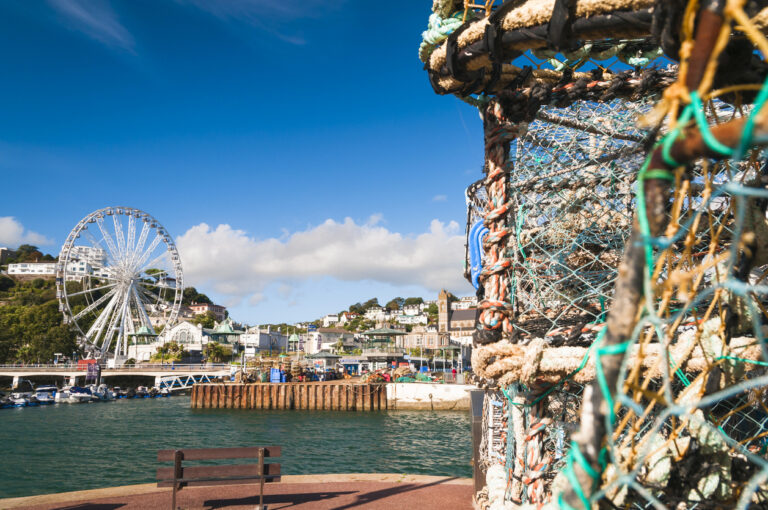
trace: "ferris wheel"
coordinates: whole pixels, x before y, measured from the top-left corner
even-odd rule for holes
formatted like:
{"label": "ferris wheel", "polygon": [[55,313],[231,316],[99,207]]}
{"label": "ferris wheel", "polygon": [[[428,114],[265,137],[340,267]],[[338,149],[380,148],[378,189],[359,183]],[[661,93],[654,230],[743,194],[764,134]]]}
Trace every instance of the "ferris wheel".
{"label": "ferris wheel", "polygon": [[183,275],[179,255],[171,236],[154,217],[140,210],[127,207],[107,207],[87,215],[71,231],[62,248],[56,267],[57,298],[66,323],[73,324],[80,333],[80,345],[89,357],[101,359],[112,357],[117,363],[126,358],[130,344],[140,338],[146,340],[156,336],[158,329],[172,326],[177,320],[183,293]]}

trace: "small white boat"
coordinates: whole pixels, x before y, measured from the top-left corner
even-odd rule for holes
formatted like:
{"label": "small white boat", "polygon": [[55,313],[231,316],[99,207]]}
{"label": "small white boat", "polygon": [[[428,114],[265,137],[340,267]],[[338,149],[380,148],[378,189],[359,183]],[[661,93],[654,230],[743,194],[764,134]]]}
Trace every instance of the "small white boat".
{"label": "small white boat", "polygon": [[146,386],[138,386],[135,391],[135,398],[149,398],[149,392]]}
{"label": "small white boat", "polygon": [[65,386],[57,391],[54,397],[55,403],[70,403],[69,399],[70,395],[69,391],[72,386]]}
{"label": "small white boat", "polygon": [[93,401],[93,395],[90,388],[86,388],[75,386],[69,387],[69,397],[68,401],[71,403],[82,403],[89,402]]}
{"label": "small white boat", "polygon": [[56,394],[58,390],[56,386],[42,386],[37,388],[36,388],[34,396],[39,404],[53,404],[56,400]]}
{"label": "small white boat", "polygon": [[159,390],[159,396],[164,397],[169,397],[171,396],[171,392],[170,391],[167,387],[164,387]]}
{"label": "small white boat", "polygon": [[24,407],[30,405],[31,393],[23,392],[15,392],[11,394],[10,399],[9,399],[13,407]]}
{"label": "small white boat", "polygon": [[92,389],[92,393],[100,400],[104,401],[115,400],[115,394],[106,384],[102,384],[94,389]]}
{"label": "small white boat", "polygon": [[[10,396],[10,401],[14,407],[23,407],[29,405],[32,401],[34,390],[34,385],[28,380],[21,380],[13,390]],[[37,405],[36,401],[33,405]]]}

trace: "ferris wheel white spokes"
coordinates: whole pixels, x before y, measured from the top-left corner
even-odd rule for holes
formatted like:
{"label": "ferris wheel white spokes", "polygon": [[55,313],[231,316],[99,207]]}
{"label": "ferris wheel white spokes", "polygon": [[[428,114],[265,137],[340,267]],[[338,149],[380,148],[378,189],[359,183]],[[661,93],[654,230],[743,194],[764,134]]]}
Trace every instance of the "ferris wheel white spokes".
{"label": "ferris wheel white spokes", "polygon": [[81,220],[70,233],[62,249],[57,266],[57,294],[65,322],[73,323],[82,334],[81,345],[89,355],[103,359],[111,352],[118,361],[126,355],[131,336],[144,327],[153,336],[157,327],[171,325],[177,320],[183,291],[183,277],[179,255],[171,238],[163,227],[150,215],[137,209],[122,207],[109,207],[90,214]]}

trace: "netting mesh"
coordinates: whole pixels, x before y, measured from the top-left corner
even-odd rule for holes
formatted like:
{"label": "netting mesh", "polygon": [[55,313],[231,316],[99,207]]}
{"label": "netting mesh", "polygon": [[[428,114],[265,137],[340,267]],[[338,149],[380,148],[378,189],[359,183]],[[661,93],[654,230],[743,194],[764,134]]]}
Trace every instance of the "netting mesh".
{"label": "netting mesh", "polygon": [[[671,76],[647,67],[658,54],[650,39],[605,38],[601,41],[571,41],[571,52],[529,51],[495,77],[506,83],[495,98],[463,98],[479,107],[484,119],[486,177],[468,188],[467,275],[483,297],[472,368],[498,390],[487,395],[487,487],[484,501],[492,508],[540,507],[559,508],[768,508],[768,215],[768,154],[768,128],[766,67],[768,11],[763,2],[654,2],[654,25],[666,25],[666,48],[680,53],[679,77],[661,94],[651,86]],[[438,39],[430,43],[431,84],[439,93],[477,91],[488,77],[472,71],[499,56],[496,46],[484,54],[478,38],[482,22],[442,48]],[[505,11],[496,4],[464,4],[464,15],[484,16],[496,10],[504,16],[488,19],[495,31],[516,24],[512,16],[542,8],[542,3],[521,1]],[[542,47],[535,22],[509,36],[523,48]],[[466,40],[475,66],[462,69],[453,58]],[[640,116],[654,131],[636,128]],[[731,65],[739,57],[745,72]],[[592,5],[607,10],[608,2]]]}
{"label": "netting mesh", "polygon": [[514,169],[510,181],[514,214],[513,263],[511,268],[512,302],[516,316],[515,327],[532,337],[551,333],[554,328],[601,322],[608,305],[624,243],[631,227],[632,183],[644,156],[643,133],[635,127],[637,115],[648,110],[646,103],[615,100],[609,103],[579,101],[567,108],[543,108],[524,136],[518,139],[511,159]]}

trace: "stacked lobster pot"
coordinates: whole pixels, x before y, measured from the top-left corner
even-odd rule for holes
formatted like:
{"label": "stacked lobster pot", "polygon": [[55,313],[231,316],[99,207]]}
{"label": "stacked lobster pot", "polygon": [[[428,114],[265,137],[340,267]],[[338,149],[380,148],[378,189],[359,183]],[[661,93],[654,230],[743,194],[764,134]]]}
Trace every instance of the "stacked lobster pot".
{"label": "stacked lobster pot", "polygon": [[768,49],[768,2],[616,0],[521,0],[495,1],[435,0],[419,53],[436,94],[451,94],[478,108],[484,125],[484,175],[466,189],[467,209],[465,278],[476,288],[480,307],[471,365],[484,392],[483,431],[473,464],[486,485],[474,496],[477,508],[588,508],[603,503],[624,508],[692,508],[711,498],[718,508],[764,502],[768,496],[768,405],[767,344],[768,297],[768,168],[761,144],[768,142],[768,114],[760,115],[768,96],[766,56]]}

